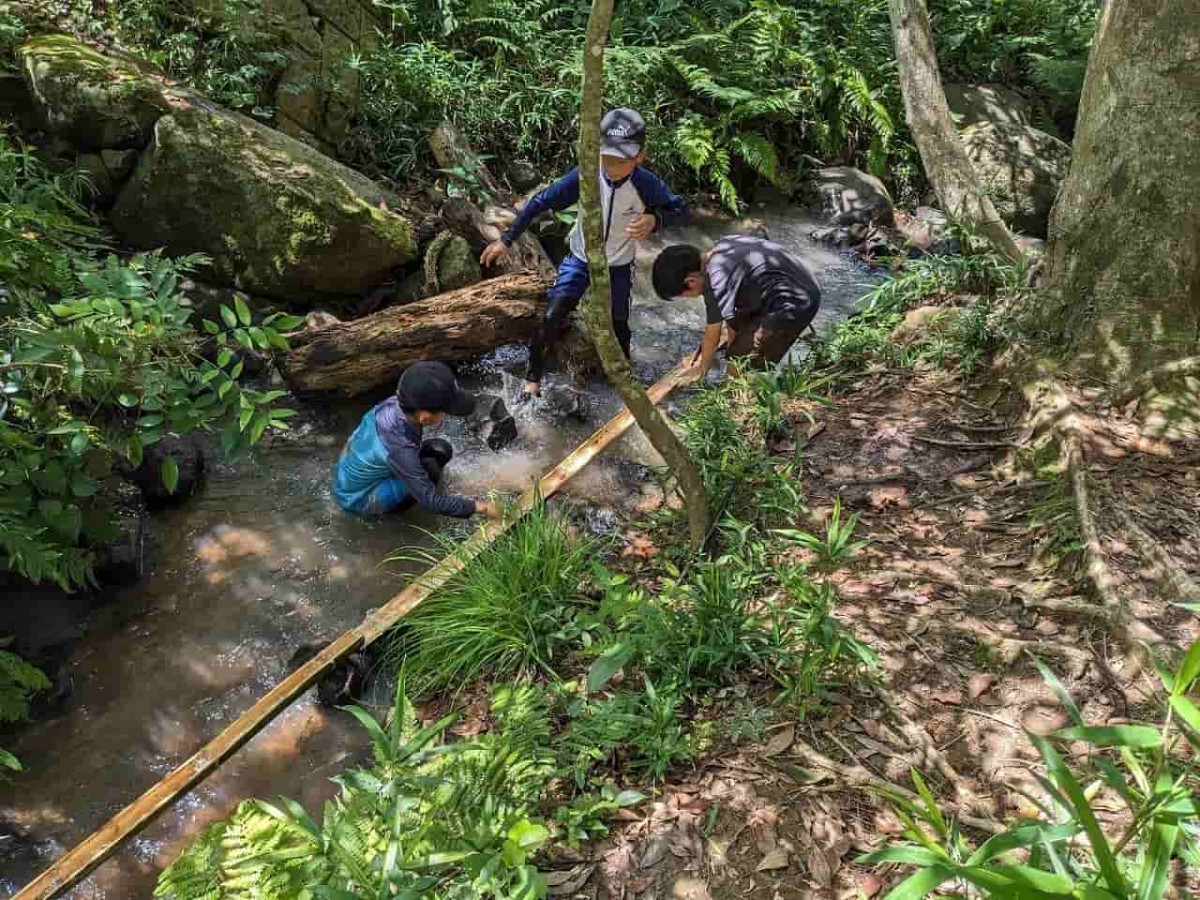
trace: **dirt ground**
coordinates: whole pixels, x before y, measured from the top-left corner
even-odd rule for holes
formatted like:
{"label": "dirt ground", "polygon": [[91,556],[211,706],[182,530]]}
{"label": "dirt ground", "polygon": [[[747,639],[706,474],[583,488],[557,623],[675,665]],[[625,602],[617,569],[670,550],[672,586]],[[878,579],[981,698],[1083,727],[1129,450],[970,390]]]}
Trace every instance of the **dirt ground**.
{"label": "dirt ground", "polygon": [[[1038,758],[1024,731],[1043,735],[1067,724],[1065,714],[1033,663],[1040,659],[1058,675],[1091,725],[1160,717],[1158,679],[1137,649],[1143,640],[1166,658],[1199,636],[1195,614],[1173,605],[1167,572],[1132,545],[1122,509],[1171,553],[1184,572],[1200,576],[1200,478],[1195,467],[1197,446],[1142,439],[1112,410],[1088,432],[1086,453],[1102,547],[1119,593],[1130,609],[1125,626],[1110,627],[1088,583],[1084,551],[1067,474],[1025,447],[1019,409],[1004,409],[988,385],[938,371],[880,373],[862,378],[829,409],[797,402],[788,410],[796,435],[777,449],[784,456],[801,447],[805,495],[815,526],[827,518],[835,498],[860,516],[856,537],[870,541],[835,578],[842,598],[835,614],[878,652],[883,665],[878,684],[857,685],[819,718],[775,724],[758,744],[708,758],[662,787],[659,797],[625,816],[610,842],[559,862],[550,879],[554,896],[714,898],[867,898],[881,896],[905,874],[900,869],[876,871],[854,864],[855,857],[879,847],[901,828],[885,802],[863,787],[879,779],[910,788],[909,767],[920,768],[939,797],[969,821],[974,814],[1005,821],[1034,811],[1020,790],[1035,790]],[[1200,874],[1174,872],[1176,896],[1200,895]],[[1103,819],[1104,794],[1096,800]]]}

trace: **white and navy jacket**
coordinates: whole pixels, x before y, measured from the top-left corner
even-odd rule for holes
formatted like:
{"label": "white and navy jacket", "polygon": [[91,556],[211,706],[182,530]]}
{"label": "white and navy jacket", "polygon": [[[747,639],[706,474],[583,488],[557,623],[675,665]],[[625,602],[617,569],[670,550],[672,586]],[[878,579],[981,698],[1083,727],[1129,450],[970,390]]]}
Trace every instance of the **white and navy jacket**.
{"label": "white and navy jacket", "polygon": [[[619,182],[610,181],[601,168],[601,203],[607,260],[610,266],[628,265],[635,260],[636,244],[625,235],[625,229],[633,220],[644,213],[652,213],[657,219],[656,231],[683,222],[688,214],[686,203],[680,196],[673,194],[664,181],[647,169],[638,166],[627,178]],[[577,203],[579,198],[579,172],[577,167],[533,196],[500,239],[510,246],[532,223],[539,215],[548,210],[561,211]],[[581,222],[578,217],[569,235],[569,252],[580,259],[587,259]]]}

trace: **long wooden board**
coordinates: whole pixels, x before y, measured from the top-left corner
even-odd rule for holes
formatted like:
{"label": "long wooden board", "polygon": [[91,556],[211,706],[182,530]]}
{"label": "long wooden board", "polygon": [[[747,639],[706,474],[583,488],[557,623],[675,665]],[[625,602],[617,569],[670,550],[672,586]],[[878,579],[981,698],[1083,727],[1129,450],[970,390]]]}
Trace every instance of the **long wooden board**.
{"label": "long wooden board", "polygon": [[[633,415],[626,409],[606,423],[520,497],[513,516],[501,522],[485,522],[452,554],[440,561],[358,625],[333,641],[315,657],[288,676],[203,748],[43,872],[18,893],[13,900],[49,900],[63,894],[116,852],[118,848],[208,776],[347,655],[381,637],[404,616],[444,584],[543,499],[550,497],[633,425]],[[648,394],[653,404],[661,402],[681,381],[681,376],[688,359],[650,388]]]}

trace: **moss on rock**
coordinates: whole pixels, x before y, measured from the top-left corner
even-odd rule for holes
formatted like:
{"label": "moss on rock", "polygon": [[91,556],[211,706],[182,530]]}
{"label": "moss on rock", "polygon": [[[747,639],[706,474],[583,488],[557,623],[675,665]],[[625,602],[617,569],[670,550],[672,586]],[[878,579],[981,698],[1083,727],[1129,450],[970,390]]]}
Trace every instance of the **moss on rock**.
{"label": "moss on rock", "polygon": [[76,39],[61,33],[34,37],[17,50],[17,56],[39,117],[47,130],[69,141],[81,150],[136,149],[145,146],[156,121],[170,109],[163,85],[130,62],[102,55]]}
{"label": "moss on rock", "polygon": [[172,253],[202,252],[212,257],[215,274],[247,290],[291,300],[313,300],[320,296],[357,294],[385,280],[392,270],[416,257],[416,248],[411,225],[386,207],[395,207],[395,199],[372,181],[298,141],[235,113],[190,109],[160,118],[151,143],[119,196],[111,221],[122,238],[139,248],[165,247]]}

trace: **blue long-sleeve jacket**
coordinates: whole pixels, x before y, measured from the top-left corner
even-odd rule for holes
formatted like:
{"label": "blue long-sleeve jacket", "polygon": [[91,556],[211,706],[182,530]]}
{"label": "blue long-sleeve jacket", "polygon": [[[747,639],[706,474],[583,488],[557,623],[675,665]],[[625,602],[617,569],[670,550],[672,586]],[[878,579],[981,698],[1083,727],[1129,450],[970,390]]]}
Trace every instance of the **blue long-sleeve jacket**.
{"label": "blue long-sleeve jacket", "polygon": [[[648,169],[638,166],[629,177],[618,182],[610,181],[600,168],[601,200],[607,259],[611,266],[624,265],[633,262],[636,252],[636,244],[625,235],[625,228],[632,220],[646,212],[653,214],[657,221],[656,231],[685,221],[688,214],[686,202],[671,191],[664,181]],[[501,239],[510,246],[542,213],[550,210],[561,211],[577,203],[579,198],[579,171],[576,167],[531,198]],[[569,237],[569,246],[572,254],[582,259],[587,258],[581,223],[577,218]]]}
{"label": "blue long-sleeve jacket", "polygon": [[412,424],[403,412],[396,397],[391,397],[377,405],[366,414],[348,441],[335,469],[333,487],[334,498],[343,509],[358,513],[370,493],[385,480],[398,479],[403,483],[404,493],[412,498],[422,507],[440,515],[464,518],[476,513],[476,502],[468,497],[439,492],[419,458],[423,430]]}

